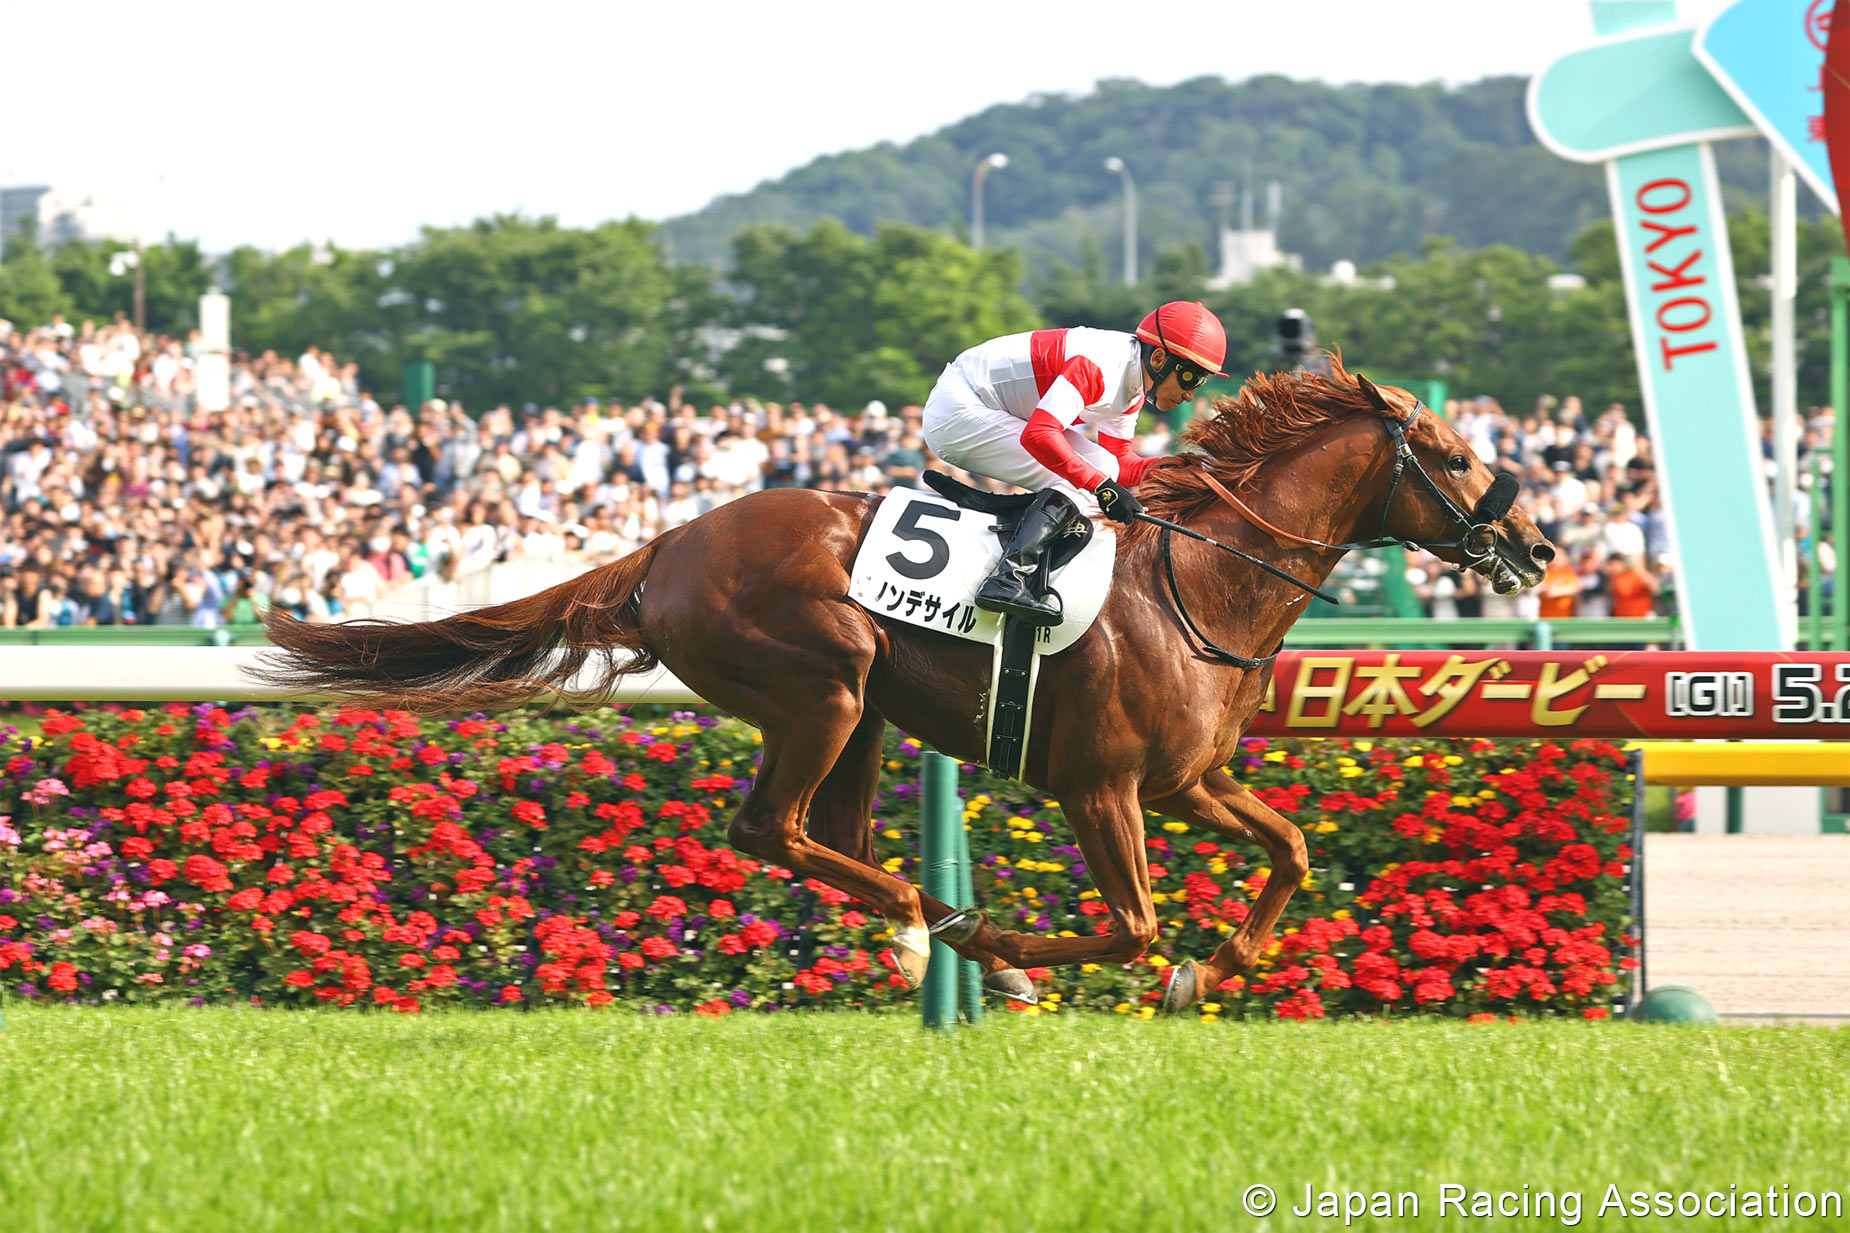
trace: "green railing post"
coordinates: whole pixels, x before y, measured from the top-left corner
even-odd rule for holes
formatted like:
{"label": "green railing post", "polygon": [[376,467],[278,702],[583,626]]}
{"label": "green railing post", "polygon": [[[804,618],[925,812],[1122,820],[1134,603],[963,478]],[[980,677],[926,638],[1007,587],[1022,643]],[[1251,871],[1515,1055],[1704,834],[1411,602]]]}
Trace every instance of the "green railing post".
{"label": "green railing post", "polygon": [[[981,967],[973,961],[959,958],[957,962],[959,993],[959,1010],[965,1020],[973,1024],[981,1021],[984,1011]],[[972,863],[970,853],[968,826],[963,820],[960,812],[955,821],[956,852],[955,856],[959,894],[952,906],[961,908],[975,905]]]}
{"label": "green railing post", "polygon": [[1832,539],[1836,555],[1832,610],[1832,650],[1850,650],[1850,404],[1850,322],[1850,258],[1834,257],[1831,267],[1831,333],[1832,341],[1831,396],[1833,416]]}
{"label": "green railing post", "polygon": [[1821,571],[1821,546],[1824,534],[1823,527],[1824,500],[1819,452],[1814,449],[1809,456],[1810,485],[1809,490],[1809,537],[1806,564],[1807,586],[1806,649],[1813,652],[1825,651],[1825,589]]}
{"label": "green railing post", "polygon": [[[958,762],[934,751],[927,751],[921,759],[922,848],[923,883],[926,894],[957,907],[959,887],[957,854],[962,825],[962,811],[956,785]],[[950,1028],[956,1025],[958,1005],[958,956],[948,946],[934,940],[931,944],[931,958],[923,988],[923,1017],[926,1028]]]}
{"label": "green railing post", "polygon": [[1549,651],[1553,649],[1554,641],[1554,627],[1550,622],[1543,620],[1536,622],[1533,628],[1533,648],[1538,651]]}

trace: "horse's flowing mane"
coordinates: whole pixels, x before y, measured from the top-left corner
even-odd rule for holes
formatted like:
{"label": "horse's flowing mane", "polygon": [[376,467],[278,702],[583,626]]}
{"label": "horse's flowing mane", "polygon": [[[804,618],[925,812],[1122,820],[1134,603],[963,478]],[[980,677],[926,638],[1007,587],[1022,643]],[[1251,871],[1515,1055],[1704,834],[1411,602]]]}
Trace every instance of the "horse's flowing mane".
{"label": "horse's flowing mane", "polygon": [[[1329,423],[1362,414],[1385,415],[1342,365],[1340,353],[1329,353],[1327,374],[1304,371],[1253,375],[1236,395],[1216,397],[1209,415],[1196,415],[1180,438],[1180,446],[1193,448],[1181,461],[1151,469],[1137,486],[1137,496],[1151,514],[1174,521],[1186,520],[1218,499],[1201,478],[1204,469],[1232,489],[1248,487],[1263,463],[1289,449]],[[1133,530],[1149,530],[1151,524],[1139,523]]]}

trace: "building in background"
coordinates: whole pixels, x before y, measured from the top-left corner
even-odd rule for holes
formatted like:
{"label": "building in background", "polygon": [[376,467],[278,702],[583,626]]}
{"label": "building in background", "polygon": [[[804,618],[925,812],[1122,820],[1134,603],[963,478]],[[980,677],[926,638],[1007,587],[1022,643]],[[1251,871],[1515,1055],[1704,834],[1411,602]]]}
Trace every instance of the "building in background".
{"label": "building in background", "polygon": [[132,243],[138,236],[126,206],[105,194],[40,185],[0,187],[0,256],[9,242],[14,242],[29,218],[35,225],[39,246],[53,248],[72,240],[92,242],[111,239]]}
{"label": "building in background", "polygon": [[1231,186],[1224,186],[1218,199],[1222,207],[1222,219],[1219,229],[1220,267],[1216,275],[1208,280],[1208,286],[1214,290],[1250,283],[1259,272],[1283,266],[1297,271],[1303,267],[1300,255],[1280,251],[1277,242],[1277,229],[1282,206],[1282,184],[1274,179],[1267,186],[1266,224],[1262,227],[1255,224],[1252,193],[1249,187],[1243,197],[1240,226],[1234,227],[1227,215],[1231,200]]}

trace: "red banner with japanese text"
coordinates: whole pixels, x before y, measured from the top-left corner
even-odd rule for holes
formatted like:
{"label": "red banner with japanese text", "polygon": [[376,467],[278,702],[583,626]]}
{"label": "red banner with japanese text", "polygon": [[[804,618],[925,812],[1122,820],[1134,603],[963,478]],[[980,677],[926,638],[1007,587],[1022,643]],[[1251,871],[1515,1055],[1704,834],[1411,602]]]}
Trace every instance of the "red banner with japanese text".
{"label": "red banner with japanese text", "polygon": [[1627,651],[1340,651],[1286,650],[1281,653],[1261,711],[1250,735],[1423,735],[1443,738],[1564,736],[1614,738],[1850,739],[1850,655],[1832,654]]}

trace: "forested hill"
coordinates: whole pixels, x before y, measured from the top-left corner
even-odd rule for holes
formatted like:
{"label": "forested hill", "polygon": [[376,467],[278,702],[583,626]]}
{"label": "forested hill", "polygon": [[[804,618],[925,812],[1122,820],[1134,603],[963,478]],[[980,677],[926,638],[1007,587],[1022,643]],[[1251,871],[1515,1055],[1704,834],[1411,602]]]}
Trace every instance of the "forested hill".
{"label": "forested hill", "polygon": [[[1139,185],[1142,258],[1198,241],[1212,254],[1221,186],[1254,180],[1261,215],[1267,181],[1283,184],[1280,245],[1318,271],[1341,257],[1364,263],[1420,249],[1424,236],[1448,234],[1470,248],[1494,242],[1562,258],[1574,233],[1608,211],[1601,169],[1564,163],[1538,145],[1524,117],[1524,78],[1488,78],[1465,86],[1331,85],[1267,76],[1236,83],[1210,77],[1161,88],[1123,80],[1106,81],[1083,97],[1049,96],[996,106],[915,141],[828,156],[664,225],[679,261],[725,263],[733,235],[753,222],[784,221],[805,226],[830,216],[865,234],[879,221],[896,220],[932,227],[966,227],[972,171],[987,153],[1006,152],[1010,165],[988,176],[985,194],[987,242],[1020,245],[1033,266],[1076,258],[1085,235],[1099,238],[1116,263],[1120,192],[1118,179],[1100,166],[1108,156],[1124,158]],[[1766,156],[1759,142],[1732,141],[1716,148],[1733,205],[1764,202]]]}

